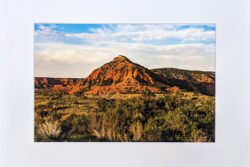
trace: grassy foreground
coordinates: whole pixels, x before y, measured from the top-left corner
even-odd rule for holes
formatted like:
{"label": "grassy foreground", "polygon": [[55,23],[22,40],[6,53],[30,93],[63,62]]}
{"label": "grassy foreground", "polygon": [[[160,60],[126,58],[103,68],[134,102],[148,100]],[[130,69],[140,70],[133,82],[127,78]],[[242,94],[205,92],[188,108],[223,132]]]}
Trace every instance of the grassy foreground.
{"label": "grassy foreground", "polygon": [[153,95],[155,94],[146,93],[142,95],[136,94],[117,95],[105,96],[83,96],[79,94],[71,95],[60,92],[55,92],[49,89],[35,89],[35,141],[95,141],[118,142],[207,142],[214,142],[215,138],[215,100],[214,96],[209,96],[188,92],[184,92]]}

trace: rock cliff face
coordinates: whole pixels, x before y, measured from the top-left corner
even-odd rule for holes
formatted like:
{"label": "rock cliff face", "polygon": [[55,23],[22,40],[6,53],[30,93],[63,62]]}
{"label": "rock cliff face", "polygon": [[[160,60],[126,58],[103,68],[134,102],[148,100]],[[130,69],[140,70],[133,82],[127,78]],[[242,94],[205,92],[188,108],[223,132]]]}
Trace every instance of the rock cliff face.
{"label": "rock cliff face", "polygon": [[78,79],[70,78],[35,78],[35,88],[50,88],[54,90],[62,91],[62,90],[72,94],[80,91],[86,95],[114,94],[129,94],[142,93],[145,91],[149,91],[155,93],[178,92],[182,90],[197,92],[208,95],[215,95],[215,73],[213,72],[192,71],[169,68],[165,68],[157,69],[150,70],[138,64],[134,63],[125,56],[119,55],[110,62],[105,64],[99,68],[95,69],[87,78]]}
{"label": "rock cliff face", "polygon": [[[150,90],[152,92],[157,93],[161,93],[163,90],[158,87],[159,84],[164,82],[160,77],[148,69],[144,67],[134,63],[124,56],[120,55],[110,62],[93,71],[86,79],[83,85],[83,89],[87,89],[86,90],[85,94],[104,94],[127,93],[141,93],[146,90]],[[168,86],[164,84],[166,88]]]}
{"label": "rock cliff face", "polygon": [[60,86],[58,85],[65,86],[71,86],[76,84],[79,80],[80,79],[72,78],[57,78],[41,77],[35,77],[35,88],[51,88],[57,85],[58,88]]}

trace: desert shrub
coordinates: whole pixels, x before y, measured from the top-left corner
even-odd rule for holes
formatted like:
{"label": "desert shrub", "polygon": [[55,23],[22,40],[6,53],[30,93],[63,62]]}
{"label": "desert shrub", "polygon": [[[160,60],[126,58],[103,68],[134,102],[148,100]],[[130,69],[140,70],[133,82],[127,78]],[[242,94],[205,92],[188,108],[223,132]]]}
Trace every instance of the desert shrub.
{"label": "desert shrub", "polygon": [[73,120],[72,119],[72,124],[74,129],[74,133],[85,133],[89,132],[89,131],[88,127],[90,123],[90,117],[86,115],[78,115],[80,116],[75,116]]}
{"label": "desert shrub", "polygon": [[72,114],[62,121],[61,126],[63,139],[68,141],[69,140],[73,139],[76,140],[81,140],[81,138],[85,138],[89,136],[91,137],[93,133],[93,131],[98,125],[96,124],[98,124],[96,120],[97,115],[96,114],[92,114],[88,113],[90,114]]}
{"label": "desert shrub", "polygon": [[190,99],[193,100],[197,100],[199,98],[196,96],[194,96]]}
{"label": "desert shrub", "polygon": [[72,118],[70,117],[66,119],[61,122],[61,129],[64,137],[65,136],[70,136],[71,134],[71,130],[73,126],[72,123]]}
{"label": "desert shrub", "polygon": [[157,119],[159,118],[149,118],[144,127],[144,132],[143,137],[144,141],[152,141],[150,142],[155,141],[153,142],[157,141],[160,141],[161,139],[161,132],[162,134],[161,127],[160,129],[158,123]]}
{"label": "desert shrub", "polygon": [[60,120],[62,116],[62,114],[61,113],[57,111],[53,111],[51,114],[52,118],[55,120]]}
{"label": "desert shrub", "polygon": [[59,141],[61,137],[61,126],[59,122],[57,121],[53,121],[45,120],[45,122],[40,124],[36,129],[38,138],[38,140],[45,141]]}
{"label": "desert shrub", "polygon": [[105,112],[108,110],[106,109],[114,106],[114,100],[107,99],[103,98],[102,98],[98,100],[97,104],[100,112]]}
{"label": "desert shrub", "polygon": [[80,89],[82,90],[76,91],[74,93],[73,92],[74,96],[79,97],[83,97],[85,92],[84,89]]}
{"label": "desert shrub", "polygon": [[146,97],[155,97],[155,94],[149,90],[144,90],[142,93],[143,96]]}
{"label": "desert shrub", "polygon": [[133,141],[139,141],[141,139],[143,131],[143,127],[142,123],[138,120],[137,121],[130,125],[129,130],[133,135]]}
{"label": "desert shrub", "polygon": [[[40,95],[36,97],[35,114],[35,124],[36,140],[41,141],[56,141],[61,140],[70,142],[73,138],[79,141],[87,140],[85,141],[168,141],[173,142],[202,141],[214,141],[215,118],[214,107],[214,98],[207,96],[201,96],[197,93],[197,99],[192,99],[185,96],[185,94],[166,94],[162,96],[155,96],[147,95],[132,97],[128,95],[128,98],[112,98],[111,96],[107,98],[95,97],[89,97],[84,98],[73,95],[63,94],[59,99],[54,97],[59,95],[48,92],[42,92],[46,95]],[[60,125],[60,132],[59,137],[42,137],[37,133],[41,127],[45,122],[45,120],[52,120]],[[47,97],[53,97],[51,99]]]}
{"label": "desert shrub", "polygon": [[156,105],[158,109],[163,109],[165,106],[165,102],[163,98],[161,98],[156,101]]}

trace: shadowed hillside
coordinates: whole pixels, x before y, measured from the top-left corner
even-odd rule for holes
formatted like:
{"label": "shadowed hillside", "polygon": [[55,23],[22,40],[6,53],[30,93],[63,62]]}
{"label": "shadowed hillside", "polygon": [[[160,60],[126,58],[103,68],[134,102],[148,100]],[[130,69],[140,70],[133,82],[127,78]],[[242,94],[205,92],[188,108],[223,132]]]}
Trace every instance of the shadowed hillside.
{"label": "shadowed hillside", "polygon": [[158,75],[168,84],[172,86],[176,86],[182,89],[184,89],[188,91],[197,92],[208,95],[210,95],[214,96],[215,94],[215,73],[213,72],[193,71],[179,69],[171,68],[161,68],[157,69],[152,69],[152,71]]}

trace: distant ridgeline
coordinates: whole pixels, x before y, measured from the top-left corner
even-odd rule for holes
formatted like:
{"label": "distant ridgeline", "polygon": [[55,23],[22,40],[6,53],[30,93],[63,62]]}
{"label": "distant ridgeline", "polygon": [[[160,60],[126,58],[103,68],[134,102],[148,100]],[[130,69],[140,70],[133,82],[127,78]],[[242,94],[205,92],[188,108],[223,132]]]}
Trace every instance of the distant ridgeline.
{"label": "distant ridgeline", "polygon": [[70,94],[77,92],[81,92],[85,95],[115,94],[119,93],[124,94],[135,94],[142,93],[146,91],[160,94],[170,92],[174,92],[185,91],[201,93],[201,94],[215,96],[215,72],[191,71],[172,68],[166,68],[152,69],[150,70],[138,64],[134,63],[125,56],[120,55],[115,57],[113,61],[105,64],[99,68],[95,69],[87,78],[57,78],[35,77],[35,88],[39,89],[46,88],[50,88],[56,91],[64,91]]}

